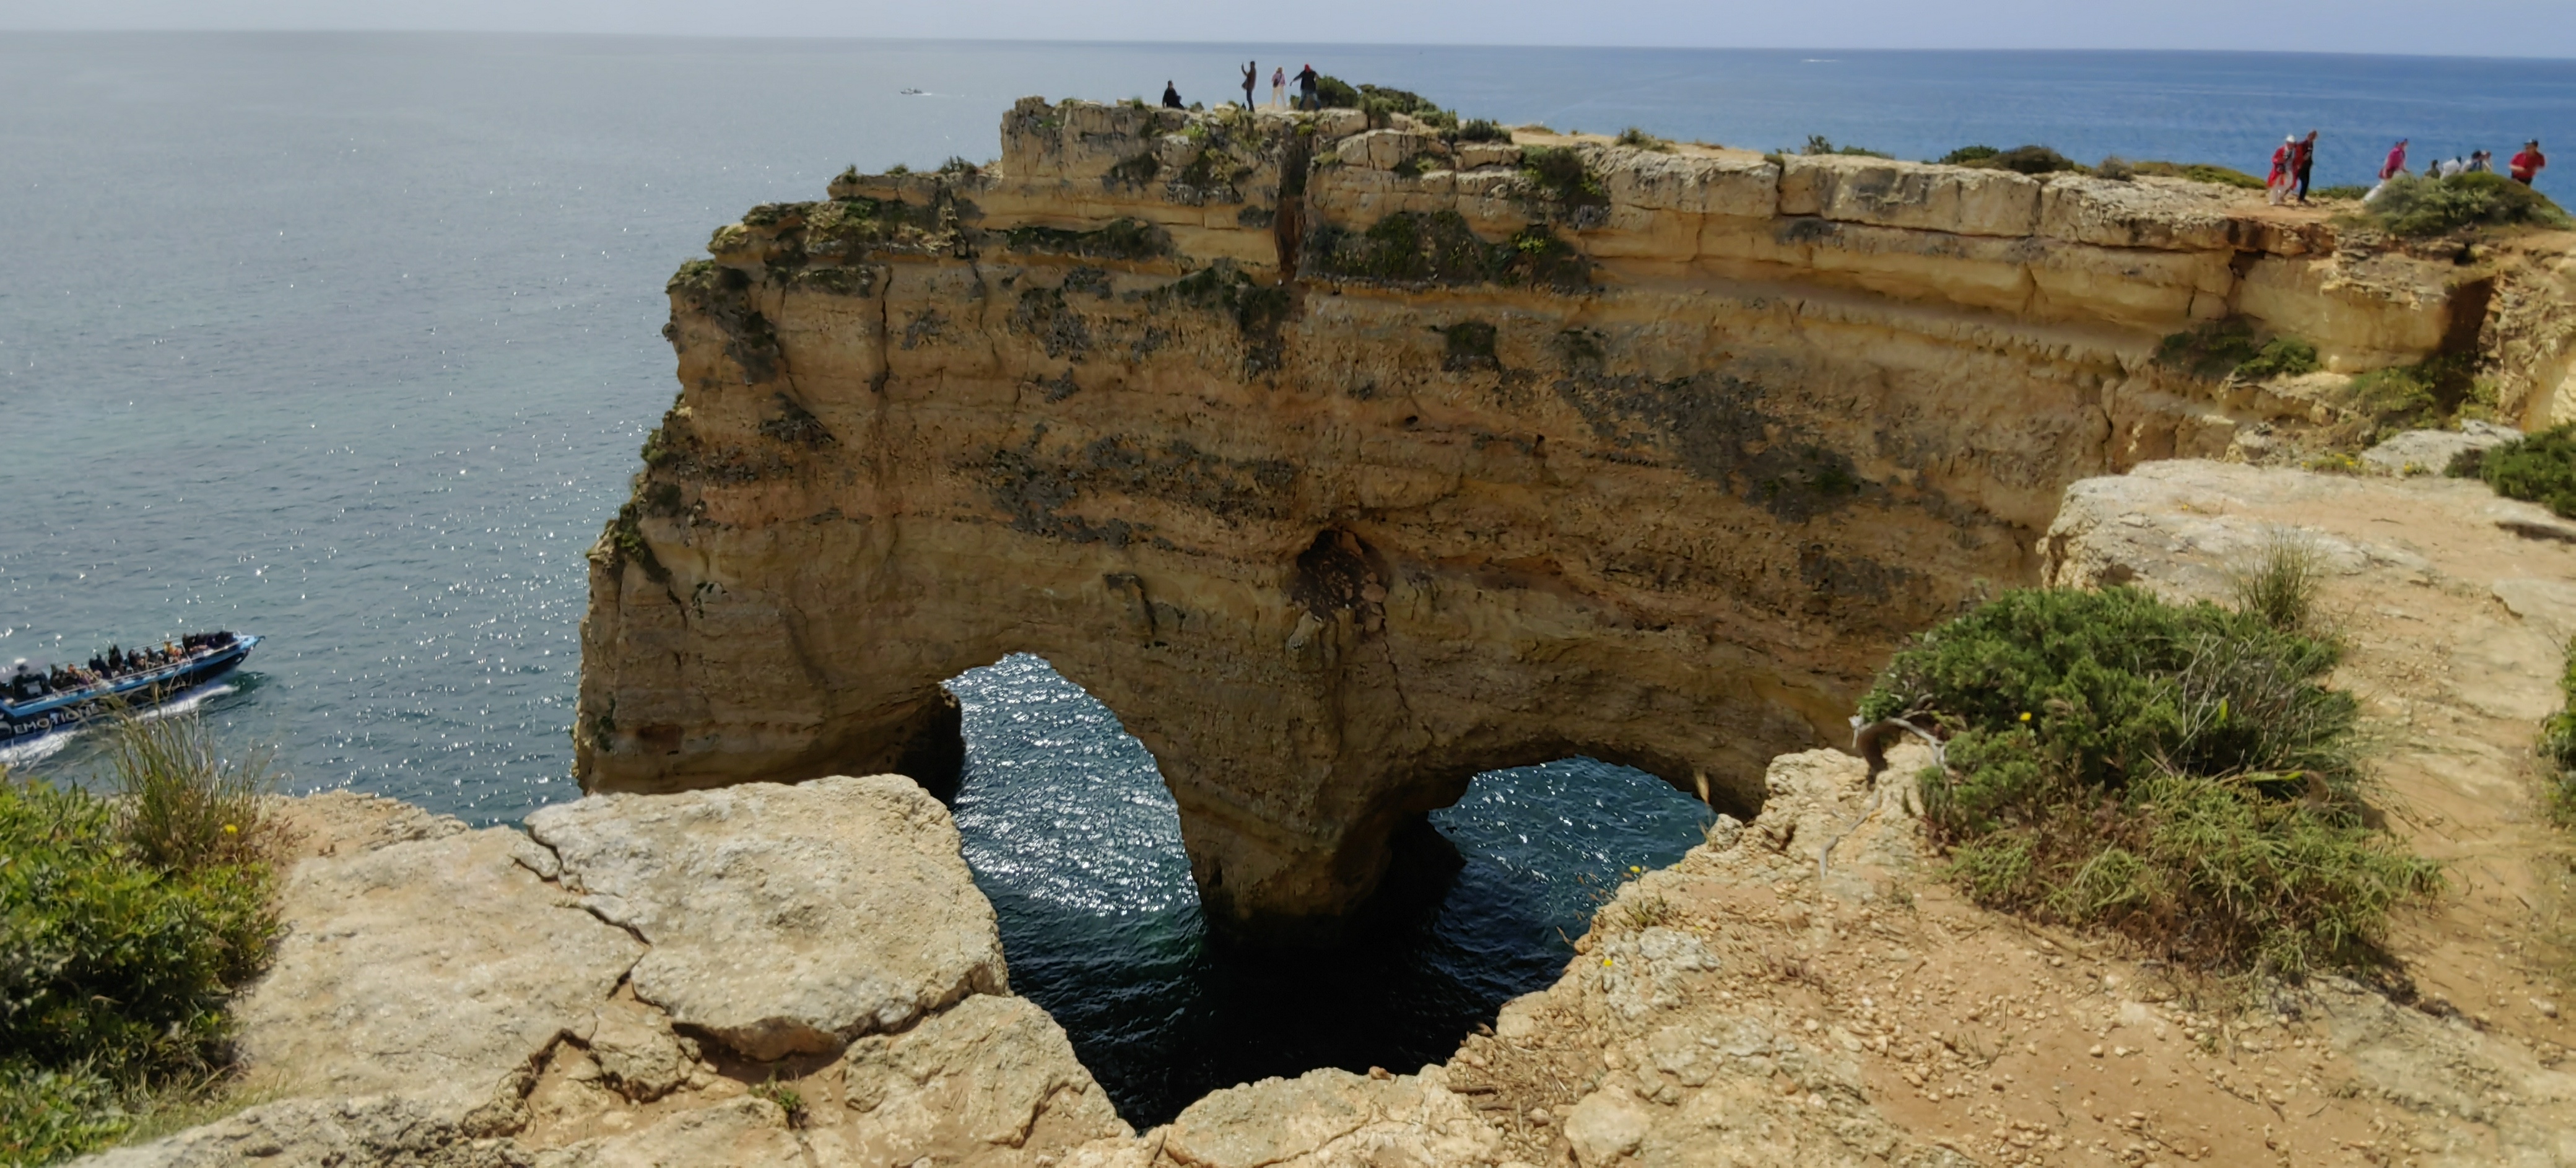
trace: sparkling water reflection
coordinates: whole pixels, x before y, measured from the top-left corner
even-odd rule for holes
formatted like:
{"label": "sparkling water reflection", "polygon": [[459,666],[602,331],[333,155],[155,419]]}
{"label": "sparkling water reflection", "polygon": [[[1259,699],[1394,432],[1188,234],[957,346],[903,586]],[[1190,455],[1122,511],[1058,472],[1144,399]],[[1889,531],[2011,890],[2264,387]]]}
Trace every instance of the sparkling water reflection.
{"label": "sparkling water reflection", "polygon": [[1161,1122],[1207,1091],[1271,1075],[1293,1076],[1316,1066],[1407,1069],[1446,1059],[1460,1038],[1510,997],[1547,986],[1561,970],[1598,896],[1632,866],[1668,865],[1702,837],[1707,809],[1648,774],[1580,758],[1480,775],[1460,802],[1429,817],[1440,838],[1410,850],[1432,854],[1407,866],[1415,892],[1339,950],[1309,954],[1242,954],[1210,942],[1190,878],[1173,803],[1150,756],[1107,708],[1035,657],[1019,655],[955,679],[970,748],[954,808],[970,865],[999,914],[1014,987],[1050,1010],[1131,1123]]}

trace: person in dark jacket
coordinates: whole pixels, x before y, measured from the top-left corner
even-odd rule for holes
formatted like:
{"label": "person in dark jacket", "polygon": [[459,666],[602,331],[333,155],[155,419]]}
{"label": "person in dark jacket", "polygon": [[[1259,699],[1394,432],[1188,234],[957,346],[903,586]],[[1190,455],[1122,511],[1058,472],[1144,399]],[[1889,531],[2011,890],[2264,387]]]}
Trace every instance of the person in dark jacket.
{"label": "person in dark jacket", "polygon": [[1243,69],[1241,85],[1244,93],[1244,108],[1248,111],[1254,108],[1254,95],[1257,79],[1257,62],[1248,61]]}
{"label": "person in dark jacket", "polygon": [[2297,145],[2294,161],[2294,174],[2297,201],[2303,205],[2307,204],[2318,132],[2313,129]]}
{"label": "person in dark jacket", "polygon": [[1164,107],[1174,109],[1184,108],[1182,101],[1173,82],[1167,80],[1166,88],[1162,97],[1162,103]]}
{"label": "person in dark jacket", "polygon": [[1306,64],[1294,78],[1300,87],[1299,109],[1312,110],[1318,108],[1317,88],[1319,75],[1312,68],[1311,64]]}

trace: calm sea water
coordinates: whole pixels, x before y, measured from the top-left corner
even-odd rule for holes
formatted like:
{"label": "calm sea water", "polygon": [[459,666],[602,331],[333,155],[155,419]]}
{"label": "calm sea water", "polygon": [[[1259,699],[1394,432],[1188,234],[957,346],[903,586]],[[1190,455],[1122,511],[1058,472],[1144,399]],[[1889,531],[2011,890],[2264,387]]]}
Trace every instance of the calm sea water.
{"label": "calm sea water", "polygon": [[[219,626],[271,635],[251,669],[204,707],[235,737],[276,740],[297,790],[353,785],[493,824],[576,793],[566,774],[586,548],[624,493],[643,434],[674,394],[661,283],[720,224],[756,202],[815,197],[839,169],[991,156],[999,113],[1023,94],[1226,96],[1241,56],[1410,88],[1473,115],[1776,148],[1815,134],[1918,158],[1970,143],[2048,142],[2071,155],[2221,161],[2256,170],[2282,133],[2324,130],[2319,182],[2362,182],[2393,136],[2413,136],[2420,156],[2557,138],[2576,112],[2576,64],[2198,54],[1782,52],[801,42],[415,35],[0,35],[0,561],[0,657],[83,657],[101,647]],[[1055,1012],[1134,1118],[1152,1119],[1211,1086],[1327,1063],[1400,1067],[1444,1055],[1461,1030],[1503,998],[1551,980],[1597,889],[1633,864],[1667,863],[1698,836],[1696,806],[1646,777],[1578,760],[1489,776],[1434,821],[1459,861],[1355,952],[1307,966],[1238,961],[1205,945],[1168,800],[1148,759],[1108,712],[1033,659],[1013,658],[955,683],[967,703],[971,769],[956,808],[978,876],[1001,910],[1016,984]],[[20,767],[77,779],[93,761],[77,744]]]}

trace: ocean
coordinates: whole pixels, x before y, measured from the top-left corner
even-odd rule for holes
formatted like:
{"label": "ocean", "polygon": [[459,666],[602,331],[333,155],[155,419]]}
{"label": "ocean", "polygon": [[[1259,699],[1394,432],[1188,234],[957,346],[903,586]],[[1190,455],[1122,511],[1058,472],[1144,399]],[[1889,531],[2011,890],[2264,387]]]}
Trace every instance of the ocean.
{"label": "ocean", "polygon": [[[2555,138],[2576,116],[2576,62],[2198,53],[1730,51],[726,40],[416,34],[0,34],[0,613],[0,658],[57,659],[219,627],[269,636],[250,667],[201,707],[231,740],[275,742],[292,791],[354,786],[493,825],[577,793],[567,774],[587,548],[624,495],[642,438],[675,393],[662,283],[716,228],[757,202],[817,198],[834,172],[992,157],[999,114],[1020,95],[1151,96],[1173,80],[1189,100],[1224,101],[1245,58],[1411,89],[1467,115],[1778,149],[1815,136],[1921,159],[1964,145],[2050,144],[2072,157],[2215,161],[2258,172],[2281,135],[2322,130],[2318,183],[2364,183],[2395,136],[2423,158]],[[1701,809],[1649,777],[1581,759],[1486,776],[1432,822],[1458,861],[1355,951],[1305,965],[1241,960],[1206,944],[1170,804],[1149,758],[1107,710],[1031,657],[961,676],[971,759],[955,808],[978,879],[1000,909],[1015,986],[1052,1010],[1132,1120],[1161,1118],[1211,1087],[1320,1065],[1408,1067],[1439,1056],[1501,1000],[1553,981],[1596,898],[1629,867],[1668,863],[1699,838]],[[80,742],[11,759],[18,773],[82,782],[97,761]]]}

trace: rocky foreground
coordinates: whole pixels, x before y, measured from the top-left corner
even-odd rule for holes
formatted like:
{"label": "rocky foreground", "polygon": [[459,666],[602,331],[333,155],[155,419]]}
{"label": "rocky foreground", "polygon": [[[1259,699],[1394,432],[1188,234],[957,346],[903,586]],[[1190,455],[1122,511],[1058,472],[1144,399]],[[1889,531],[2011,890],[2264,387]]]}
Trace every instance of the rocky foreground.
{"label": "rocky foreground", "polygon": [[2222,594],[2225,568],[2288,528],[2304,533],[2331,569],[2324,597],[2355,649],[2338,681],[2362,694],[2384,747],[2377,766],[2393,826],[2451,869],[2451,892],[2403,920],[2395,943],[2407,976],[2376,988],[2327,977],[2245,1007],[2179,970],[1964,904],[1928,873],[1911,788],[1928,752],[1902,747],[1882,772],[1831,749],[1775,758],[1758,818],[1725,820],[1679,864],[1632,882],[1599,915],[1558,984],[1511,1003],[1447,1063],[1402,1074],[1326,1070],[1214,1092],[1167,1125],[1139,1134],[1119,1118],[1051,1018],[1010,991],[992,911],[970,880],[947,812],[908,778],[886,775],[675,794],[594,796],[483,831],[391,801],[338,793],[293,802],[301,848],[283,892],[288,934],[273,971],[239,1005],[253,1107],[221,1122],[89,1160],[96,1165],[1188,1165],[1311,1165],[2576,1164],[2576,1080],[2550,963],[2563,962],[2568,840],[2536,815],[2529,746],[2576,618],[2576,527],[2464,481],[2354,478],[2199,462],[2170,462],[2076,485],[2041,550],[2057,584],[2134,582],[2187,597]]}

